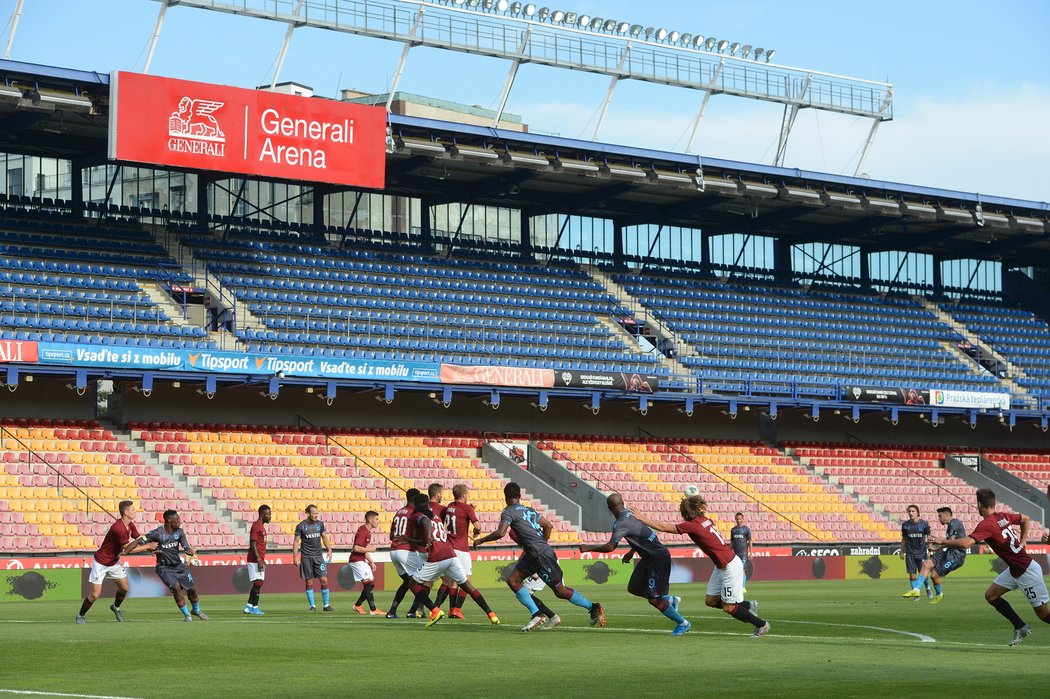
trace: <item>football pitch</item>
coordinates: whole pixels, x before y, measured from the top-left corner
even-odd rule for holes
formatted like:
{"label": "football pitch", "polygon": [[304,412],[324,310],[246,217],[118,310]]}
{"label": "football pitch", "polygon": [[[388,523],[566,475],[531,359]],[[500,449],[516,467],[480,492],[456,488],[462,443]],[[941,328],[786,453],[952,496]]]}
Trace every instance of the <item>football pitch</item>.
{"label": "football pitch", "polygon": [[[444,620],[427,630],[420,621],[362,617],[353,612],[350,592],[333,596],[334,613],[307,613],[304,595],[263,595],[264,618],[242,615],[243,597],[202,595],[202,607],[212,620],[185,623],[170,599],[130,599],[123,605],[128,623],[116,624],[105,600],[97,602],[84,626],[73,624],[77,603],[8,603],[0,606],[0,697],[39,693],[114,697],[359,696],[373,697],[447,694],[466,697],[563,697],[606,696],[717,697],[911,696],[928,691],[972,691],[980,695],[1008,685],[1031,697],[1045,692],[1050,626],[1039,621],[1021,596],[1014,592],[1007,597],[1035,632],[1018,647],[1007,647],[1012,627],[983,601],[987,581],[947,578],[943,603],[911,602],[899,598],[906,587],[901,579],[750,583],[748,598],[760,600],[759,615],[771,621],[772,631],[765,638],[751,638],[750,627],[703,605],[704,585],[674,585],[673,592],[683,597],[682,613],[695,625],[685,637],[671,638],[672,623],[619,586],[580,586],[581,592],[607,606],[608,627],[590,629],[585,612],[544,592],[540,594],[565,621],[558,629],[522,634],[527,614],[506,588],[485,593],[503,623],[493,628],[470,599],[465,606],[466,620]],[[391,597],[386,593],[376,595],[381,608]]]}

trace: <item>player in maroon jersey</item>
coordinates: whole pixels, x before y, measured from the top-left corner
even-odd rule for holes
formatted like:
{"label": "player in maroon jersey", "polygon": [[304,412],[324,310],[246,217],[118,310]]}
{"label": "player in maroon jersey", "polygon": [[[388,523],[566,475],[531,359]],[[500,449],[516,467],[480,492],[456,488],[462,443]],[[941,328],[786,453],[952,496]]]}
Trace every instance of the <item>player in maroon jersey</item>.
{"label": "player in maroon jersey", "polygon": [[249,535],[249,547],[246,560],[249,578],[252,584],[248,601],[242,613],[253,615],[266,615],[259,607],[261,589],[264,583],[266,562],[265,558],[267,539],[267,533],[265,527],[271,520],[272,515],[271,508],[267,505],[261,505],[258,509],[258,517],[251,527]]}
{"label": "player in maroon jersey", "polygon": [[[357,601],[354,605],[354,610],[360,614],[369,614],[375,616],[383,615],[387,612],[376,609],[373,593],[374,587],[373,574],[376,567],[370,554],[376,550],[375,546],[371,545],[371,532],[378,527],[379,517],[378,513],[370,510],[365,515],[365,523],[356,532],[348,564],[356,581],[362,583],[363,589]],[[367,613],[362,605],[367,601],[369,608]]]}
{"label": "player in maroon jersey", "polygon": [[[472,574],[472,561],[469,549],[468,530],[473,525],[473,538],[479,537],[478,519],[474,507],[467,502],[469,488],[464,484],[458,484],[453,487],[454,501],[444,509],[443,521],[448,532],[450,542],[468,580]],[[449,617],[463,620],[462,605],[466,598],[466,593],[457,587],[451,588],[446,584],[442,584],[434,603],[440,607],[447,596],[451,599]]]}
{"label": "player in maroon jersey", "polygon": [[724,540],[715,527],[714,522],[706,516],[707,503],[701,495],[683,498],[680,505],[680,511],[683,521],[677,524],[664,524],[648,520],[641,515],[635,513],[635,519],[656,531],[668,533],[686,534],[712,561],[715,566],[706,591],[705,605],[714,608],[719,608],[734,618],[754,626],[754,636],[760,637],[768,633],[771,624],[756,616],[757,602],[743,600],[743,564],[734,551]]}
{"label": "player in maroon jersey", "polygon": [[[391,522],[390,538],[391,544],[390,551],[391,561],[398,575],[403,580],[396,593],[392,604],[385,618],[397,619],[397,608],[411,587],[411,577],[418,569],[422,563],[418,556],[413,554],[413,548],[407,538],[411,516],[414,510],[414,501],[420,490],[411,487],[406,493],[406,504],[396,511]],[[416,606],[414,602],[409,613],[410,618],[415,616]]]}
{"label": "player in maroon jersey", "polygon": [[[930,543],[950,548],[968,549],[978,543],[986,543],[1009,567],[998,575],[985,593],[985,600],[1014,625],[1014,635],[1008,645],[1015,646],[1032,632],[1031,627],[1023,622],[1003,595],[1012,590],[1021,589],[1041,620],[1050,624],[1050,601],[1041,566],[1032,559],[1025,549],[1025,543],[1030,525],[1030,518],[1026,515],[995,511],[997,500],[994,492],[989,489],[978,489],[976,493],[977,509],[982,519],[968,537],[949,539],[930,537]],[[1014,532],[1011,525],[1019,525],[1019,533]]]}
{"label": "player in maroon jersey", "polygon": [[126,621],[120,607],[129,591],[126,570],[119,560],[122,551],[131,539],[137,539],[140,535],[133,520],[135,513],[133,502],[129,500],[119,502],[118,509],[120,516],[111,526],[93,557],[88,580],[91,586],[91,590],[85,599],[75,620],[77,624],[85,624],[85,615],[102,593],[102,585],[105,579],[113,579],[117,587],[114,603],[109,606],[119,623]]}
{"label": "player in maroon jersey", "polygon": [[428,586],[441,577],[449,578],[459,585],[478,605],[486,614],[493,625],[501,623],[482,595],[468,580],[461,567],[455,551],[449,543],[446,529],[441,519],[433,515],[428,506],[427,496],[420,494],[417,498],[412,518],[416,536],[411,539],[412,543],[427,549],[427,561],[419,571],[413,575],[412,589],[418,602],[431,612],[427,627],[431,626],[445,616],[440,607],[435,606],[429,597]]}

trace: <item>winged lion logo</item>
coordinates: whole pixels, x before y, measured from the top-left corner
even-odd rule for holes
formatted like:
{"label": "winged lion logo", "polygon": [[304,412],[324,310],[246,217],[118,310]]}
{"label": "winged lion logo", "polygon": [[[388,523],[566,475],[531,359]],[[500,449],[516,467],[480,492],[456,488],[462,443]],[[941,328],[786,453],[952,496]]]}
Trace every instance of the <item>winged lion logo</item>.
{"label": "winged lion logo", "polygon": [[179,102],[177,110],[172,112],[169,118],[169,136],[179,136],[187,138],[220,142],[225,142],[225,134],[221,129],[218,122],[213,114],[225,105],[222,102],[184,97]]}

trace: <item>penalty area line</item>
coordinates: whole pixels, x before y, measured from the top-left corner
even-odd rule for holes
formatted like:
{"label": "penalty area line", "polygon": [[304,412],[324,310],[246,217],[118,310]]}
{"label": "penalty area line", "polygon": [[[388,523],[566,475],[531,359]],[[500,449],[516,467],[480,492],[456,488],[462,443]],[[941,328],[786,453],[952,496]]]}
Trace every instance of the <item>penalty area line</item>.
{"label": "penalty area line", "polygon": [[800,624],[844,628],[871,630],[902,635],[914,638],[923,643],[937,643],[936,639],[928,635],[885,627],[865,625],[834,623],[827,622],[790,620],[778,619],[770,619],[770,621],[787,624]]}
{"label": "penalty area line", "polygon": [[66,693],[26,690],[18,689],[0,688],[0,694],[7,694],[19,696],[36,696],[59,697],[68,697],[82,699],[134,699],[134,698],[110,695],[98,695],[71,693]]}

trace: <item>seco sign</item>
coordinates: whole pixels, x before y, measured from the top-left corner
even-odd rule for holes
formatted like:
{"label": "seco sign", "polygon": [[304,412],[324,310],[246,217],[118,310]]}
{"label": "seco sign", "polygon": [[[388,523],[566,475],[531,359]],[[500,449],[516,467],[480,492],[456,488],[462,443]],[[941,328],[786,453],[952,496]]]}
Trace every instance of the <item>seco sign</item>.
{"label": "seco sign", "polygon": [[109,157],[115,160],[274,178],[382,189],[385,178],[386,113],[384,108],[344,103],[322,98],[304,97],[173,79],[127,72],[115,72],[111,75]]}

